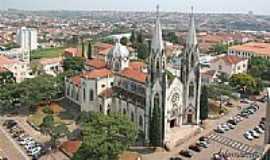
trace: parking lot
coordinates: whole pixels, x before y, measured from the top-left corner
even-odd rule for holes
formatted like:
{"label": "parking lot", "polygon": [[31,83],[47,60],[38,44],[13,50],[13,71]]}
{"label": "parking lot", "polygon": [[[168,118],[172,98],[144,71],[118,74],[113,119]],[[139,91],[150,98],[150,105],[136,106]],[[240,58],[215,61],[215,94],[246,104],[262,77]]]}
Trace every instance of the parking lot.
{"label": "parking lot", "polygon": [[[192,160],[212,159],[214,153],[217,153],[221,151],[223,152],[227,152],[229,154],[234,154],[235,157],[230,157],[230,160],[238,160],[240,159],[247,160],[250,158],[244,157],[241,158],[236,156],[241,156],[240,152],[246,155],[249,155],[250,157],[255,156],[256,152],[261,152],[262,147],[264,138],[264,134],[263,133],[259,135],[259,138],[254,138],[253,140],[249,140],[247,139],[243,136],[245,132],[252,129],[260,123],[261,117],[265,117],[265,104],[259,103],[260,108],[256,113],[252,114],[247,118],[245,118],[240,122],[236,125],[235,129],[230,129],[224,133],[219,133],[213,132],[208,136],[210,141],[210,144],[209,144],[207,149],[203,149],[200,153],[194,153],[192,157]],[[186,158],[180,157],[184,160]]]}
{"label": "parking lot", "polygon": [[[30,135],[26,133],[24,129],[14,120],[6,120],[1,123],[1,130],[3,134],[7,137],[7,142],[12,143],[14,144],[10,145],[14,147],[16,151],[20,152],[21,156],[20,155],[21,159],[38,159],[43,155],[47,152],[46,151],[43,145],[36,140]],[[6,156],[10,158],[8,159],[12,159],[10,157],[11,155],[10,154]],[[7,146],[6,144],[5,147]]]}

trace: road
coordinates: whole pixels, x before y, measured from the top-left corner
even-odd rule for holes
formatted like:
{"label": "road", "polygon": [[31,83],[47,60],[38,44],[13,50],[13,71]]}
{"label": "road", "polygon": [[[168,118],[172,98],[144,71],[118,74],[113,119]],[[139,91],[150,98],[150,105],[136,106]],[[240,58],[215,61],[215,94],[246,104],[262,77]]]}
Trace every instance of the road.
{"label": "road", "polygon": [[8,159],[13,160],[28,160],[30,159],[25,153],[21,147],[11,138],[9,134],[2,126],[2,124],[1,123],[0,130],[0,136],[1,138],[0,143],[0,147],[5,157],[6,156]]}
{"label": "road", "polygon": [[[259,145],[260,147],[263,143],[263,141],[264,135],[263,135],[258,139],[251,141],[246,140],[243,136],[243,133],[250,129],[254,128],[259,122],[261,118],[261,117],[265,116],[265,108],[266,104],[261,103],[257,103],[260,105],[260,109],[255,113],[257,114],[252,115],[247,119],[245,119],[241,122],[237,126],[234,130],[231,130],[225,133],[226,134],[221,134],[222,136],[230,138],[239,142],[255,148]],[[214,120],[209,122],[210,124],[208,128],[203,131],[203,132],[189,140],[180,146],[174,149],[173,151],[169,152],[161,152],[150,154],[143,155],[143,160],[153,160],[151,159],[160,160],[168,160],[170,157],[178,155],[178,152],[183,149],[187,149],[189,145],[196,143],[197,139],[201,136],[206,135],[213,133],[213,129],[219,124],[225,122],[233,116],[240,112],[239,111],[239,110],[235,108],[227,115],[221,118],[222,119]],[[217,153],[218,152],[222,149],[234,153],[239,151],[233,148],[228,145],[225,145],[217,142],[211,141],[211,143],[208,148],[199,153],[195,153],[193,157],[190,159],[195,160],[204,160],[211,159],[213,153]],[[242,150],[244,146],[239,146]]]}

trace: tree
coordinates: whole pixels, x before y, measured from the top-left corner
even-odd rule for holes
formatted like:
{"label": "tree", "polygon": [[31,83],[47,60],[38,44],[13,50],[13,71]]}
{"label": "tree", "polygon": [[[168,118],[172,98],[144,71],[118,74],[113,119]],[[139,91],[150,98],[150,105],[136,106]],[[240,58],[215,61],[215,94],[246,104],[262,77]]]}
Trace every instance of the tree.
{"label": "tree", "polygon": [[41,131],[43,134],[50,135],[50,143],[53,149],[57,149],[57,145],[59,144],[59,138],[66,136],[69,134],[69,131],[67,127],[63,124],[58,124],[58,126],[54,120],[54,119],[53,115],[49,115],[45,117],[44,116],[42,124],[40,125]]}
{"label": "tree", "polygon": [[99,160],[114,160],[118,159],[119,154],[126,150],[129,146],[135,142],[138,131],[134,124],[126,117],[122,115],[116,114],[105,115],[100,113],[91,113],[91,116],[89,116],[89,119],[85,119],[85,121],[82,126],[83,130],[83,137],[82,144],[79,150],[72,159],[75,160],[94,160],[92,159]]}
{"label": "tree", "polygon": [[159,106],[155,106],[153,110],[153,113],[151,117],[150,126],[150,143],[151,145],[156,147],[160,146],[162,142],[161,141],[162,136],[161,129],[161,113],[160,108]]}
{"label": "tree", "polygon": [[248,73],[252,75],[253,77],[257,77],[263,79],[261,80],[266,80],[270,81],[270,60],[259,57],[252,57],[250,61],[249,62],[249,66]]}
{"label": "tree", "polygon": [[127,45],[128,43],[128,38],[126,37],[122,37],[120,41],[121,44],[123,45]]}
{"label": "tree", "polygon": [[7,70],[5,70],[1,72],[1,66],[0,68],[0,87],[8,84],[13,83],[17,80],[16,79],[13,74],[13,73]]}
{"label": "tree", "polygon": [[247,93],[247,91],[251,91],[251,90],[255,89],[255,88],[257,84],[256,83],[256,79],[254,78],[250,75],[245,73],[240,73],[242,74],[236,74],[231,77],[230,82],[231,85],[234,86],[243,91],[243,93]]}
{"label": "tree", "polygon": [[67,57],[64,59],[63,66],[65,71],[69,71],[70,70],[76,72],[81,72],[83,70],[84,66],[84,58],[80,57]]}
{"label": "tree", "polygon": [[143,43],[144,39],[142,33],[143,32],[139,32],[137,35],[137,43]]}
{"label": "tree", "polygon": [[134,30],[133,30],[131,34],[130,41],[133,45],[136,41],[136,34]]}
{"label": "tree", "polygon": [[87,57],[89,59],[93,58],[92,57],[92,46],[90,40],[88,43]]}
{"label": "tree", "polygon": [[209,108],[207,107],[209,107],[208,104],[208,91],[206,86],[203,86],[202,89],[200,101],[200,119],[203,120],[207,119],[208,117]]}
{"label": "tree", "polygon": [[219,44],[215,44],[213,47],[213,51],[217,53],[218,54],[227,53],[228,49],[228,45],[224,45],[223,43],[217,43]]}
{"label": "tree", "polygon": [[147,45],[142,43],[138,43],[137,46],[138,58],[144,60],[148,57],[150,53],[149,52],[148,46]]}
{"label": "tree", "polygon": [[81,46],[82,44],[82,57],[85,57],[85,45],[83,40]]}
{"label": "tree", "polygon": [[164,39],[173,43],[179,43],[180,42],[178,37],[176,36],[175,32],[170,32],[164,36]]}

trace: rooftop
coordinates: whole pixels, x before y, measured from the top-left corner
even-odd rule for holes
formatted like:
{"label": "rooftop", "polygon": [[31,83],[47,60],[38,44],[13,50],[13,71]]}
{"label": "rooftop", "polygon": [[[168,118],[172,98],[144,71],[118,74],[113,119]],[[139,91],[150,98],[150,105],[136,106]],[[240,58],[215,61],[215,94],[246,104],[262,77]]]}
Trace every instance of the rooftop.
{"label": "rooftop", "polygon": [[86,72],[85,71],[82,75],[82,77],[88,79],[92,79],[101,78],[110,77],[112,76],[112,72],[109,70],[104,68],[102,69],[97,69]]}
{"label": "rooftop", "polygon": [[256,54],[256,55],[265,56],[270,56],[270,43],[257,43],[253,42],[251,43],[247,43],[242,45],[238,45],[230,47],[228,48],[231,50],[241,51],[248,52],[252,52]]}
{"label": "rooftop", "polygon": [[233,65],[231,64],[237,64],[242,61],[247,60],[245,58],[241,58],[237,56],[231,55],[224,55],[226,56],[219,57],[211,61],[214,62],[215,62],[219,60],[223,60],[225,63]]}
{"label": "rooftop", "polygon": [[104,60],[98,59],[90,59],[86,60],[86,65],[92,67],[96,68],[94,69],[99,69],[107,67],[106,66],[106,62]]}
{"label": "rooftop", "polygon": [[3,66],[13,64],[19,62],[15,59],[9,59],[8,57],[1,55],[0,56],[0,66],[5,67]]}
{"label": "rooftop", "polygon": [[125,69],[119,72],[118,75],[119,75],[126,78],[134,80],[141,83],[145,83],[147,75],[144,73],[137,70],[136,70],[129,68],[125,68]]}

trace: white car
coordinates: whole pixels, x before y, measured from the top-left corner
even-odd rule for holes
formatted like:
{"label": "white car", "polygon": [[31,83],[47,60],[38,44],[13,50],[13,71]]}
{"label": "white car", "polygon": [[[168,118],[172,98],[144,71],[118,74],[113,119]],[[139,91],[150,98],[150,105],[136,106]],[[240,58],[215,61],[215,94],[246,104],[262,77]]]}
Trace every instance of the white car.
{"label": "white car", "polygon": [[258,126],[257,125],[254,129],[254,131],[255,131],[260,134],[263,134],[264,132],[264,130]]}
{"label": "white car", "polygon": [[229,126],[226,124],[221,124],[221,127],[225,129],[225,131],[226,131],[230,130]]}
{"label": "white car", "polygon": [[32,156],[38,154],[41,150],[43,148],[39,147],[37,147],[33,148],[32,150],[30,150],[28,154]]}
{"label": "white car", "polygon": [[254,138],[249,132],[245,132],[247,133],[244,133],[244,137],[249,140],[253,140]]}
{"label": "white car", "polygon": [[225,124],[231,129],[234,129],[235,127],[236,126],[230,123]]}
{"label": "white car", "polygon": [[247,131],[255,138],[259,138],[260,135],[255,131],[253,130],[249,130],[251,131]]}
{"label": "white car", "polygon": [[19,141],[19,144],[24,145],[33,140],[33,138],[31,137],[27,137],[21,141]]}

